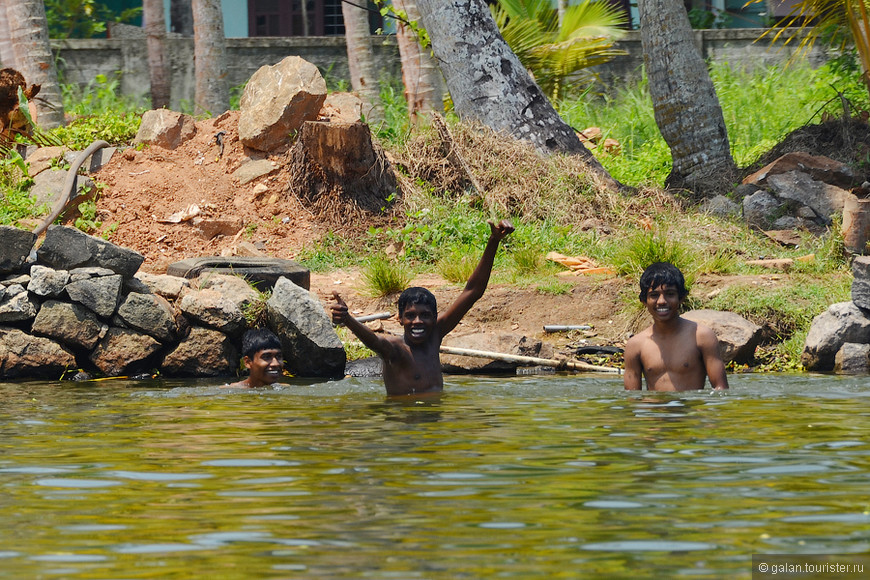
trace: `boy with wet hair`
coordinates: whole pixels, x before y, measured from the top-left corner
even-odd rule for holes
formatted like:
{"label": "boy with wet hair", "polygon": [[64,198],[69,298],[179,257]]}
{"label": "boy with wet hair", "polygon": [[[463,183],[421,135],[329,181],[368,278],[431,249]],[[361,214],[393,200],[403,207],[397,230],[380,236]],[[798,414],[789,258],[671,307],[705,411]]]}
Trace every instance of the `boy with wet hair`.
{"label": "boy with wet hair", "polygon": [[458,298],[442,313],[438,315],[436,299],[428,290],[418,287],[409,288],[403,292],[398,301],[399,321],[404,330],[403,335],[377,334],[349,314],[347,306],[337,292],[332,293],[336,302],[331,307],[333,323],[346,325],[366,346],[378,354],[383,361],[383,377],[387,395],[409,395],[443,391],[443,379],[439,351],[443,338],[458,325],[460,321],[473,305],[484,293],[488,283],[498,246],[502,239],[514,231],[514,226],[506,219],[497,224],[489,220],[491,233],[481,259]]}
{"label": "boy with wet hair", "polygon": [[284,363],[280,340],[270,329],[249,329],[242,337],[242,349],[243,361],[250,375],[244,380],[226,386],[240,388],[252,388],[266,386],[278,382],[282,375]]}
{"label": "boy with wet hair", "polygon": [[707,377],[714,389],[728,389],[726,372],[719,350],[718,338],[710,328],[681,317],[680,310],[683,302],[688,295],[683,274],[678,268],[668,262],[658,262],[649,266],[641,275],[639,298],[653,318],[653,323],[649,328],[634,336],[627,342],[625,352],[624,384],[626,390],[642,390],[642,378],[646,380],[647,390],[666,391],[703,390]]}

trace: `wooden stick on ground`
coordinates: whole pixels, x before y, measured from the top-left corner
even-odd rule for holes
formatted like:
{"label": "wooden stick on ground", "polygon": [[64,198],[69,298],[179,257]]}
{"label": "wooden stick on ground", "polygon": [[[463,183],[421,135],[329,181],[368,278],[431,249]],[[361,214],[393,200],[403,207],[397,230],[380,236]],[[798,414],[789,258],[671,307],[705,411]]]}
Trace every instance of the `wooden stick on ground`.
{"label": "wooden stick on ground", "polygon": [[502,353],[461,348],[445,346],[440,346],[440,352],[444,354],[467,356],[479,358],[487,358],[507,362],[522,363],[553,367],[557,369],[562,369],[579,371],[598,372],[621,374],[621,369],[615,368],[593,365],[584,362],[541,358],[507,354]]}

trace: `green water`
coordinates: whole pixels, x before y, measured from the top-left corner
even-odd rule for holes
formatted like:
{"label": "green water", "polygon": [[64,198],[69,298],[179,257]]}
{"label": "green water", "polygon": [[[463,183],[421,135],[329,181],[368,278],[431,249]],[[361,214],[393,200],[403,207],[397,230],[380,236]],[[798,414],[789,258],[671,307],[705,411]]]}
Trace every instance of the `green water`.
{"label": "green water", "polygon": [[866,378],[733,375],[731,392],[678,394],[624,393],[618,378],[563,376],[448,379],[443,396],[421,401],[387,400],[380,382],[369,380],[290,384],[255,392],[219,390],[204,382],[0,383],[0,578],[216,578],[414,579],[543,578],[749,578],[752,553],[862,553],[870,551],[870,381]]}

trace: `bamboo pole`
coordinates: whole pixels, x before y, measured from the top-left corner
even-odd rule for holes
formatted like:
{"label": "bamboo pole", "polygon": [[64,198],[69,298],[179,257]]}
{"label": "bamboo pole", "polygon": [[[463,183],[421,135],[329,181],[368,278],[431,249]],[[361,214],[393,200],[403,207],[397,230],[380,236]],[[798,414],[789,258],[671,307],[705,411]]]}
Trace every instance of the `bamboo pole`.
{"label": "bamboo pole", "polygon": [[483,358],[508,362],[532,364],[576,371],[601,372],[608,373],[621,374],[621,369],[615,368],[593,365],[584,362],[552,359],[506,354],[502,353],[469,349],[445,346],[440,346],[440,353],[447,354]]}
{"label": "bamboo pole", "polygon": [[355,317],[356,321],[364,323],[370,321],[387,319],[393,317],[393,313],[387,312],[383,312],[364,316]]}

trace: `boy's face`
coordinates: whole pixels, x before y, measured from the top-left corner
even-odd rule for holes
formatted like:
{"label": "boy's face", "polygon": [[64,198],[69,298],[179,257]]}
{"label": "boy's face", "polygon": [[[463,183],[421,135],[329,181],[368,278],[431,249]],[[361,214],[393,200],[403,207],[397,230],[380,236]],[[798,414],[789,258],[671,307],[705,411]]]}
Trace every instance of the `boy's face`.
{"label": "boy's face", "polygon": [[248,384],[253,387],[273,384],[281,378],[283,367],[283,358],[281,350],[277,349],[265,349],[255,353],[253,357],[245,356],[244,361],[245,365],[249,370]]}
{"label": "boy's face", "polygon": [[406,341],[409,344],[423,344],[430,338],[434,330],[437,317],[435,313],[429,306],[418,304],[410,304],[404,310],[400,318],[400,323],[403,327]]}
{"label": "boy's face", "polygon": [[680,308],[682,300],[676,287],[672,285],[662,285],[649,289],[646,297],[645,306],[655,321],[660,322],[665,322],[678,317],[680,313]]}

